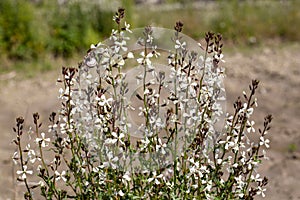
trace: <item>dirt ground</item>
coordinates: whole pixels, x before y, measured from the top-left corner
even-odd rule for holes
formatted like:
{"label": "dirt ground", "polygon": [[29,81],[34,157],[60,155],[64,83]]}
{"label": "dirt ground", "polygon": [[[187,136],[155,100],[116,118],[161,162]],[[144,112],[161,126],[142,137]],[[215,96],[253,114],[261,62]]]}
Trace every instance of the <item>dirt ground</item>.
{"label": "dirt ground", "polygon": [[[261,174],[269,177],[269,183],[265,199],[280,200],[284,199],[295,200],[300,200],[300,192],[299,188],[300,182],[300,102],[300,44],[298,43],[266,46],[238,52],[234,50],[230,53],[225,53],[225,64],[227,77],[225,80],[227,99],[227,112],[233,112],[232,103],[243,91],[248,89],[248,84],[255,78],[260,80],[260,88],[257,95],[259,107],[255,112],[256,128],[262,125],[263,117],[268,114],[272,114],[274,117],[272,128],[269,133],[269,138],[271,141],[271,147],[268,151],[268,155],[270,159],[263,164],[260,169]],[[0,200],[13,199],[20,187],[14,188],[12,164],[11,157],[14,151],[15,147],[11,142],[14,136],[12,128],[15,124],[15,118],[20,115],[24,116],[26,121],[32,121],[31,113],[39,111],[43,120],[47,120],[49,115],[52,110],[56,110],[59,106],[57,102],[58,89],[55,83],[60,71],[54,71],[29,80],[20,79],[12,73],[0,76],[0,128],[1,132],[0,147]]]}

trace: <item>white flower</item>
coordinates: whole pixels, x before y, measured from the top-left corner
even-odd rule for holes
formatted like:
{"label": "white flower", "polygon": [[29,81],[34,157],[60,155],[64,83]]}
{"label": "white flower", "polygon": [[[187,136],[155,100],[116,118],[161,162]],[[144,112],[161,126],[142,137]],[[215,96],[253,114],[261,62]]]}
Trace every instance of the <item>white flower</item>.
{"label": "white flower", "polygon": [[119,67],[120,66],[124,66],[125,65],[125,61],[122,57],[118,62]]}
{"label": "white flower", "polygon": [[111,36],[110,35],[110,40],[111,40],[115,41],[119,38],[116,36],[118,32],[118,30],[112,29]]}
{"label": "white flower", "polygon": [[146,42],[150,44],[152,44],[153,40],[153,37],[151,35],[147,35],[147,39]]}
{"label": "white flower", "polygon": [[122,138],[126,137],[125,136],[122,132],[121,134],[120,132],[119,137],[116,132],[112,132],[112,136],[115,138],[114,141],[115,139],[114,143],[118,141],[123,145],[125,145],[125,144],[122,140]]}
{"label": "white flower", "polygon": [[121,189],[118,193],[118,195],[122,197],[123,195],[124,197],[124,194],[122,190]]}
{"label": "white flower", "polygon": [[138,58],[137,61],[139,64],[144,64],[148,66],[151,65],[151,60],[149,59],[153,57],[153,56],[152,52],[148,53],[145,57],[145,53],[144,51],[139,54],[143,57]]}
{"label": "white flower", "polygon": [[126,42],[127,41],[123,40],[120,42],[116,41],[115,43],[116,47],[116,51],[119,52],[120,48],[121,49],[126,52],[128,48],[126,46]]}
{"label": "white flower", "polygon": [[101,45],[101,42],[99,42],[99,43],[95,45],[93,44],[90,45],[90,49],[95,49]]}
{"label": "white flower", "polygon": [[129,32],[129,33],[133,33],[132,32],[130,29],[130,24],[128,24],[125,20],[125,30]]}
{"label": "white flower", "polygon": [[242,192],[237,195],[241,198],[245,196],[244,195],[243,191],[239,191]]}
{"label": "white flower", "polygon": [[251,174],[251,179],[255,181],[255,182],[259,182],[262,181],[262,178],[260,178],[260,174],[256,174],[256,176],[252,175]]}
{"label": "white flower", "polygon": [[12,157],[14,164],[17,165],[18,163],[19,157],[18,156],[18,152],[14,152],[13,156]]}
{"label": "white flower", "polygon": [[49,133],[56,130],[58,126],[56,125],[58,124],[53,124],[55,125],[49,125],[48,127],[48,131]]}
{"label": "white flower", "polygon": [[149,183],[153,181],[153,179],[156,185],[160,184],[160,181],[157,179],[161,179],[163,176],[163,174],[161,174],[157,176],[156,173],[157,172],[153,172],[153,176],[147,180],[148,182]]}
{"label": "white flower", "polygon": [[45,186],[45,182],[43,181],[39,181],[38,184],[40,187],[44,187]]}
{"label": "white flower", "polygon": [[234,178],[236,181],[238,185],[238,188],[242,188],[244,186],[245,182],[243,181],[243,177],[244,176],[240,175],[239,176]]}
{"label": "white flower", "polygon": [[226,141],[222,141],[218,142],[221,144],[225,144],[225,150],[228,150],[230,146],[231,147],[234,147],[235,145],[235,143],[231,141],[231,136],[227,136]]}
{"label": "white flower", "polygon": [[225,63],[225,60],[223,60],[224,55],[222,54],[217,54],[213,56],[215,57],[214,58],[224,63]]}
{"label": "white flower", "polygon": [[134,54],[131,52],[130,52],[127,54],[127,58],[134,58]]}
{"label": "white flower", "polygon": [[141,142],[143,145],[142,149],[145,148],[147,148],[150,143],[150,139],[149,141],[148,137],[145,137],[145,139],[142,139]]}
{"label": "white flower", "polygon": [[38,157],[36,155],[34,150],[32,149],[31,148],[28,152],[28,156],[31,163],[34,163]]}
{"label": "white flower", "polygon": [[255,107],[258,107],[257,98],[256,99],[255,97],[254,102]]}
{"label": "white flower", "polygon": [[56,175],[55,179],[56,181],[61,180],[63,180],[65,183],[67,180],[65,177],[66,173],[67,172],[63,171],[60,173],[57,171],[55,171],[55,175]]}
{"label": "white flower", "polygon": [[265,197],[264,191],[265,193],[266,189],[267,188],[263,188],[260,186],[258,186],[258,189],[257,194],[263,196],[261,197]]}
{"label": "white flower", "polygon": [[101,97],[100,98],[96,97],[96,100],[98,100],[98,105],[102,106],[106,106],[106,105],[110,107],[110,104],[108,104],[114,100],[111,98],[106,99],[105,95],[101,95]]}
{"label": "white flower", "polygon": [[158,152],[160,149],[163,155],[164,154],[167,152],[164,150],[167,146],[166,143],[162,143],[161,138],[158,138],[158,144],[156,146],[156,151]]}
{"label": "white flower", "polygon": [[105,162],[103,163],[103,167],[113,167],[111,168],[116,169],[117,165],[116,167],[116,164],[113,163],[115,163],[119,160],[118,157],[114,157],[113,153],[111,151],[107,153],[107,162]]}
{"label": "white flower", "polygon": [[270,140],[269,139],[265,139],[262,135],[260,138],[260,143],[258,144],[263,145],[267,146],[266,147],[266,148],[270,148],[269,147]]}
{"label": "white flower", "polygon": [[252,108],[248,108],[246,112],[247,117],[249,118],[253,113],[254,109]]}
{"label": "white flower", "polygon": [[36,138],[36,142],[42,146],[40,147],[44,147],[48,146],[49,141],[50,143],[50,138],[45,138],[45,134],[43,131],[41,134],[41,138]]}
{"label": "white flower", "polygon": [[96,49],[97,47],[97,43],[96,45],[92,44],[90,45],[90,49]]}
{"label": "white flower", "polygon": [[206,188],[203,190],[207,191],[210,191],[212,187],[212,180],[209,180],[207,183]]}
{"label": "white flower", "polygon": [[[154,50],[152,52],[155,57],[157,58],[161,55],[158,51]],[[156,49],[158,47],[153,48]]]}
{"label": "white flower", "polygon": [[186,42],[181,43],[179,40],[176,40],[175,43],[175,49],[185,49],[186,43]]}
{"label": "white flower", "polygon": [[130,173],[127,171],[126,172],[123,176],[122,179],[123,182],[129,181],[127,182],[131,181]]}
{"label": "white flower", "polygon": [[23,168],[23,172],[22,170],[18,170],[16,173],[19,175],[22,175],[20,176],[22,180],[26,179],[27,177],[26,173],[27,174],[31,174],[29,175],[33,174],[33,171],[31,170],[27,170],[28,166],[27,168],[27,165],[24,165]]}
{"label": "white flower", "polygon": [[253,127],[255,123],[254,121],[249,122],[248,120],[247,123],[247,131],[248,133],[253,132],[255,132],[255,128]]}
{"label": "white flower", "polygon": [[217,164],[221,164],[223,160],[221,159],[217,159]]}

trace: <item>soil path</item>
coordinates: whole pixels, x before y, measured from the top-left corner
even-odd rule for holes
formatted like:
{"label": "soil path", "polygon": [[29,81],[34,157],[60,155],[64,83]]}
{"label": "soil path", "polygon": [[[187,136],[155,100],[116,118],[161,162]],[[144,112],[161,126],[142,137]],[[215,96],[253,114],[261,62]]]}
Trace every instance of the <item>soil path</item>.
{"label": "soil path", "polygon": [[[259,107],[255,112],[256,128],[262,124],[264,115],[271,113],[274,117],[274,121],[269,136],[271,143],[271,147],[268,152],[270,160],[262,165],[260,170],[262,174],[269,177],[269,187],[266,193],[268,199],[276,200],[287,199],[295,200],[300,198],[300,192],[299,188],[300,182],[300,115],[300,44],[296,43],[287,45],[276,45],[272,47],[255,48],[252,52],[248,50],[238,53],[230,53],[225,56],[226,63],[225,64],[227,77],[225,81],[228,102],[227,111],[232,112],[232,103],[243,91],[248,89],[248,85],[252,79],[259,79],[261,82],[259,90],[257,95]],[[10,159],[15,148],[10,142],[13,138],[12,127],[14,126],[15,118],[20,115],[24,116],[27,121],[32,121],[31,113],[38,111],[41,114],[42,120],[46,121],[51,111],[56,110],[59,106],[57,103],[58,88],[55,84],[55,80],[59,76],[59,72],[51,72],[30,80],[23,80],[19,81],[15,78],[4,80],[0,79],[0,128],[1,132],[0,149],[0,200],[9,199],[13,199],[15,190],[12,178],[12,164]]]}

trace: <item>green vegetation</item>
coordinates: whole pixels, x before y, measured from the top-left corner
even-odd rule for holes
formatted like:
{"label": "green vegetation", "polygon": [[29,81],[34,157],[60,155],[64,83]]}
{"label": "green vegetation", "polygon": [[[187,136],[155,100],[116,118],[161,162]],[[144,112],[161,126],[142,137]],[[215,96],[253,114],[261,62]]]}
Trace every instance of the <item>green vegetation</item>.
{"label": "green vegetation", "polygon": [[288,152],[292,153],[296,152],[298,148],[297,149],[297,144],[293,143],[290,143],[288,146]]}
{"label": "green vegetation", "polygon": [[[0,2],[0,61],[10,60],[7,65],[3,64],[0,68],[0,73],[16,69],[15,63],[21,62],[25,60],[30,66],[30,62],[44,64],[43,59],[49,55],[53,57],[53,67],[57,57],[70,58],[79,53],[81,54],[88,49],[91,43],[96,43],[107,37],[113,27],[111,20],[114,12],[106,6],[97,4],[95,0],[88,3],[86,1],[70,1],[61,5],[57,3],[59,1],[39,1],[37,2],[25,0],[4,0]],[[185,2],[174,0],[164,1],[171,4],[177,2],[182,3],[182,9],[164,9],[163,5],[150,10],[149,6],[140,5],[136,6],[133,0],[126,1],[122,1],[122,5],[127,11],[127,19],[133,26],[132,28],[142,27],[146,25],[160,26],[172,29],[170,21],[174,22],[180,19],[184,24],[184,28],[183,32],[197,40],[203,37],[204,33],[210,30],[221,33],[224,37],[226,43],[245,46],[262,44],[263,41],[271,41],[275,39],[280,41],[291,42],[300,40],[300,34],[298,34],[298,27],[300,27],[300,2],[295,0],[285,1],[239,1],[235,0],[227,1],[218,1],[197,6],[191,5],[192,1]],[[52,68],[48,66],[47,69]]]}
{"label": "green vegetation", "polygon": [[233,1],[229,4],[222,0],[219,6],[220,10],[211,22],[211,26],[214,30],[223,34],[228,40],[235,41],[238,43],[255,43],[255,41],[261,42],[266,39],[271,39],[278,38],[284,41],[299,41],[300,37],[298,33],[298,29],[300,26],[300,15],[299,10],[300,6],[300,2],[291,0],[292,1],[264,1],[250,2],[246,1],[242,3],[238,3],[238,1]]}
{"label": "green vegetation", "polygon": [[202,38],[204,34],[208,29],[222,34],[227,42],[243,45],[253,45],[269,39],[280,39],[283,41],[300,41],[300,36],[298,33],[298,29],[300,26],[300,2],[291,0],[282,2],[278,1],[242,1],[232,0],[230,1],[218,1],[218,3],[212,3],[202,7],[196,8],[192,6],[185,6],[183,10],[179,9],[170,10],[158,9],[144,12],[144,8],[137,9],[135,16],[136,23],[138,26],[144,26],[149,23],[155,26],[160,26],[169,27],[169,22],[171,20],[175,21],[180,19],[184,24],[184,33],[197,39]]}
{"label": "green vegetation", "polygon": [[8,56],[12,58],[23,59],[27,58],[36,57],[38,52],[42,50],[43,44],[41,43],[40,36],[37,32],[33,31],[37,29],[34,26],[35,13],[33,13],[33,5],[24,1],[0,1],[0,28],[1,38],[0,42],[1,48],[1,52],[7,52]]}
{"label": "green vegetation", "polygon": [[0,2],[0,48],[2,57],[7,57],[16,60],[26,60],[39,58],[46,54],[52,53],[55,56],[71,57],[76,51],[80,51],[88,48],[91,43],[96,42],[110,33],[112,26],[110,22],[113,14],[112,11],[101,10],[100,6],[96,6],[91,3],[87,5],[79,2],[73,3],[58,4],[57,1],[46,1],[43,3],[32,3],[26,0],[18,0],[12,1],[6,0]]}

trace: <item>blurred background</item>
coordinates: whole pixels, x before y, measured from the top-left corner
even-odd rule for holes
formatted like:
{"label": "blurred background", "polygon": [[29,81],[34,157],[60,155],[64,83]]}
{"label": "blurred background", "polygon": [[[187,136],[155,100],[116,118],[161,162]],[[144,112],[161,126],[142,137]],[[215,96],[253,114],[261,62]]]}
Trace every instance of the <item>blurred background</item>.
{"label": "blurred background", "polygon": [[[292,42],[299,41],[300,16],[299,12],[300,2],[296,0],[228,0],[224,1],[200,0],[127,0],[120,1],[115,0],[1,0],[0,5],[0,58],[1,62],[0,73],[7,72],[13,70],[20,71],[24,70],[30,76],[31,70],[46,71],[57,67],[55,61],[60,58],[71,58],[78,54],[82,57],[83,53],[88,49],[91,43],[97,43],[107,37],[115,26],[111,19],[118,7],[124,7],[126,11],[126,19],[135,29],[148,25],[159,26],[172,29],[176,21],[180,20],[184,22],[184,33],[197,40],[203,38],[205,32],[211,30],[223,34],[226,43],[241,46],[255,46],[262,45],[268,42]],[[52,56],[51,61],[44,58]],[[26,61],[25,65],[22,61]]]}
{"label": "blurred background", "polygon": [[261,80],[261,88],[258,93],[259,107],[256,113],[257,127],[263,122],[263,117],[270,113],[274,115],[274,125],[270,132],[271,146],[269,153],[270,161],[261,167],[262,173],[270,177],[270,184],[266,199],[300,199],[299,183],[300,159],[299,153],[300,149],[300,93],[300,0],[295,0],[121,0],[0,0],[0,127],[2,140],[0,140],[0,199],[13,199],[18,196],[18,187],[13,181],[12,165],[10,159],[15,148],[10,142],[14,136],[11,129],[17,116],[22,115],[30,121],[32,112],[40,111],[45,121],[52,110],[58,108],[57,101],[57,88],[54,84],[62,65],[76,67],[91,45],[107,39],[113,28],[117,28],[111,18],[119,7],[124,7],[126,11],[126,21],[130,23],[132,29],[139,28],[149,25],[173,29],[175,22],[179,20],[184,23],[183,33],[198,41],[203,43],[204,33],[211,30],[222,34],[224,39],[225,66],[227,77],[225,82],[228,102],[227,111],[232,113],[232,103],[248,86],[252,79],[256,78]]}

